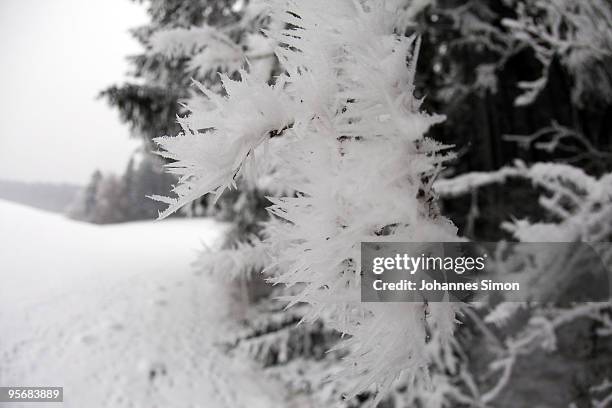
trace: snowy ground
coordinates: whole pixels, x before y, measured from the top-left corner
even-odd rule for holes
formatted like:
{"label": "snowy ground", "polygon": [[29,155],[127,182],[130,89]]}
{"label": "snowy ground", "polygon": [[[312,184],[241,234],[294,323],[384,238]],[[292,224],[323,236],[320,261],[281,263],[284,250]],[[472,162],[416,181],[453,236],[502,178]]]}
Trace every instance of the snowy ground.
{"label": "snowy ground", "polygon": [[8,407],[45,406],[82,408],[109,407],[163,408],[272,407],[280,405],[272,396],[278,394],[245,363],[229,360],[214,350],[213,344],[224,324],[227,299],[223,287],[191,272],[190,263],[203,242],[213,245],[223,233],[223,226],[209,220],[177,220],[137,223],[103,227],[69,221],[59,216],[0,201],[0,386],[64,386],[64,404],[0,404]]}

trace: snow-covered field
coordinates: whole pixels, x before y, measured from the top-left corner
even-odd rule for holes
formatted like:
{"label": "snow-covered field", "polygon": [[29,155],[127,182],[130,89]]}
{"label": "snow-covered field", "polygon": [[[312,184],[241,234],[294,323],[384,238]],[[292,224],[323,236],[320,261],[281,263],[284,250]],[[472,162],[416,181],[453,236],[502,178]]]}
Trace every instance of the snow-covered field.
{"label": "snow-covered field", "polygon": [[213,245],[220,240],[225,226],[206,219],[135,223],[112,226],[97,226],[74,222],[59,216],[0,201],[0,386],[64,386],[64,404],[5,404],[9,407],[44,406],[83,408],[108,407],[164,408],[271,407],[279,405],[272,396],[278,394],[257,375],[257,371],[244,362],[233,361],[216,352],[213,344],[224,326],[229,300],[223,287],[193,273],[190,265],[202,243]]}

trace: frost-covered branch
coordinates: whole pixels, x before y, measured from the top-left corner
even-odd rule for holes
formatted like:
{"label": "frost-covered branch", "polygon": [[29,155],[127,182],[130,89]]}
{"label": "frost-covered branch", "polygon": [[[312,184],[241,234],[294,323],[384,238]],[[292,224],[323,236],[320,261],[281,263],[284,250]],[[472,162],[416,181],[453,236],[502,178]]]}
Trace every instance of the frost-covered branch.
{"label": "frost-covered branch", "polygon": [[518,143],[522,148],[527,148],[532,145],[537,149],[551,153],[555,151],[572,154],[574,155],[564,161],[571,162],[586,157],[595,160],[608,160],[612,159],[612,153],[600,150],[595,147],[586,136],[576,130],[560,125],[557,121],[552,121],[551,125],[543,128],[529,135],[505,135],[504,140]]}
{"label": "frost-covered branch", "polygon": [[196,273],[205,273],[213,277],[223,280],[232,280],[242,277],[248,277],[254,273],[258,273],[264,269],[270,262],[268,255],[260,246],[254,245],[253,240],[247,240],[238,242],[224,249],[213,249],[207,247],[199,253],[197,260],[193,263]]}
{"label": "frost-covered branch", "polygon": [[[270,198],[273,221],[264,223],[265,247],[271,257],[272,282],[297,289],[286,299],[292,304],[309,304],[306,321],[322,317],[330,327],[348,335],[339,347],[349,351],[344,368],[356,379],[346,391],[348,398],[374,386],[377,401],[403,373],[412,379],[424,378],[434,355],[450,347],[455,321],[455,307],[451,304],[369,304],[360,302],[359,243],[383,238],[410,241],[456,241],[456,228],[438,212],[431,186],[445,158],[446,147],[424,136],[429,128],[444,118],[419,112],[421,101],[413,96],[419,39],[400,35],[406,22],[397,15],[398,3],[377,1],[333,1],[313,0],[306,2],[281,1],[271,19],[281,23],[267,33],[278,45],[275,51],[284,71],[271,86],[266,78],[242,71],[240,81],[223,77],[224,95],[200,86],[202,97],[190,101],[191,114],[180,121],[184,131],[178,136],[157,139],[164,156],[174,161],[168,168],[180,178],[180,185],[175,188],[176,198],[158,198],[170,204],[164,216],[204,194],[220,195],[240,179],[251,178],[275,156],[276,176],[283,188],[288,185],[295,194]],[[279,138],[285,143],[272,143]]]}
{"label": "frost-covered branch", "polygon": [[609,23],[612,19],[612,7],[607,0],[594,0],[577,2],[572,0],[552,0],[548,1],[533,0],[525,2],[518,2],[516,7],[517,17],[504,19],[503,23],[514,37],[534,51],[536,57],[542,65],[542,74],[537,80],[525,81],[518,84],[525,92],[514,101],[518,107],[532,103],[547,83],[548,71],[554,57],[558,57],[562,65],[570,72],[574,79],[573,100],[579,104],[584,93],[595,94],[609,102],[612,88],[609,65],[612,54],[612,30]]}

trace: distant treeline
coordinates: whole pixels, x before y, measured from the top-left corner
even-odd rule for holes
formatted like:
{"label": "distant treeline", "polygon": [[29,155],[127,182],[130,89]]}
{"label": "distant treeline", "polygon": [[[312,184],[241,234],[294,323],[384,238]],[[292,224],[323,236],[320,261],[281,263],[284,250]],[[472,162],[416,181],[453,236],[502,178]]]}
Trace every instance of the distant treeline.
{"label": "distant treeline", "polygon": [[0,199],[11,201],[48,211],[61,213],[65,212],[75,199],[82,187],[77,185],[62,183],[24,182],[18,181],[0,180]]}
{"label": "distant treeline", "polygon": [[89,182],[78,195],[68,211],[68,215],[74,219],[99,224],[109,224],[140,220],[152,220],[157,218],[158,214],[163,208],[162,204],[147,197],[155,195],[169,195],[171,186],[176,181],[174,177],[163,172],[161,160],[147,153],[143,153],[132,157],[128,164],[124,173],[120,176],[95,171]]}

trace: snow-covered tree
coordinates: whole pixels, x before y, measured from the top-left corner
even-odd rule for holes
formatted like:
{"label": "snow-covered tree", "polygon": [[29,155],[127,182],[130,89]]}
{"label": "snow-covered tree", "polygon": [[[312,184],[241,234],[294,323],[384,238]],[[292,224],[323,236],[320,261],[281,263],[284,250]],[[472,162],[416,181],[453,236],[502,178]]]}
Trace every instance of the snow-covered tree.
{"label": "snow-covered tree", "polygon": [[[191,78],[195,78],[207,84],[219,83],[216,73],[194,71],[190,69],[190,54],[176,52],[170,53],[168,47],[163,48],[166,40],[173,32],[179,35],[184,31],[194,31],[197,27],[206,26],[212,29],[230,26],[238,20],[239,10],[233,10],[234,0],[151,0],[145,2],[150,20],[147,24],[133,29],[132,34],[141,45],[144,51],[129,57],[131,78],[125,83],[110,86],[99,94],[112,106],[117,109],[122,120],[130,125],[132,136],[140,138],[143,142],[144,149],[149,152],[154,149],[152,139],[161,135],[175,134],[180,128],[176,122],[176,116],[183,111],[180,106],[190,95]],[[200,213],[201,203],[194,203],[193,208],[186,209],[188,214]],[[236,29],[234,34],[239,35],[243,30]]]}
{"label": "snow-covered tree", "polygon": [[[438,140],[457,145],[459,158],[450,165],[444,176],[476,171],[492,171],[511,164],[517,157],[527,162],[560,160],[578,166],[597,176],[610,171],[609,102],[610,88],[610,53],[609,40],[612,31],[607,17],[612,11],[612,5],[609,1],[436,0],[420,11],[415,29],[422,34],[424,44],[418,85],[427,96],[424,107],[447,115],[447,121],[432,131],[431,136]],[[508,214],[538,218],[544,215],[535,203],[538,197],[525,181],[512,179],[513,200],[502,199],[504,187],[493,186],[470,193],[466,196],[443,200],[445,212],[458,226],[461,234],[482,239],[499,239],[501,231],[498,227]],[[480,214],[476,214],[476,202],[480,203]]]}
{"label": "snow-covered tree", "polygon": [[576,104],[584,103],[586,97],[597,97],[609,103],[612,96],[612,71],[608,66],[612,57],[612,29],[609,24],[612,17],[612,7],[607,0],[594,0],[579,2],[568,0],[553,0],[549,1],[538,1],[516,2],[516,18],[506,18],[501,23],[509,28],[511,36],[517,40],[521,46],[529,47],[542,65],[542,75],[535,80],[519,82],[519,87],[525,91],[514,101],[518,105],[530,104],[547,83],[548,71],[554,58],[558,58],[574,80],[572,95]]}
{"label": "snow-covered tree", "polygon": [[456,229],[437,209],[432,185],[445,159],[444,146],[424,136],[429,128],[444,118],[419,112],[421,101],[413,95],[419,39],[402,35],[407,30],[397,2],[340,0],[333,2],[315,0],[307,2],[275,1],[271,19],[281,23],[267,33],[278,44],[275,50],[283,71],[270,86],[266,77],[242,70],[240,80],[222,76],[223,90],[221,94],[200,86],[203,97],[191,100],[189,115],[179,120],[183,130],[178,136],[157,139],[162,155],[173,161],[167,168],[181,180],[175,191],[177,198],[156,197],[170,205],[162,217],[207,193],[219,197],[225,190],[235,187],[238,179],[256,181],[273,173],[279,189],[295,193],[270,198],[272,218],[265,223],[265,239],[261,244],[273,260],[267,269],[273,282],[297,288],[289,298],[290,304],[308,303],[307,320],[322,317],[335,329],[348,335],[340,347],[349,350],[345,368],[356,380],[346,392],[349,397],[376,386],[379,400],[403,372],[409,378],[423,380],[435,355],[449,349],[455,322],[455,307],[451,304],[369,304],[360,302],[359,242],[383,239],[406,241],[456,241]]}
{"label": "snow-covered tree", "polygon": [[131,67],[130,74],[134,79],[123,84],[110,86],[100,94],[112,105],[117,108],[123,120],[131,126],[133,135],[140,137],[147,143],[161,134],[171,134],[178,130],[175,119],[180,107],[179,102],[188,96],[188,88],[192,74],[186,70],[186,58],[168,59],[162,54],[153,51],[151,42],[158,32],[168,30],[177,30],[206,23],[210,25],[222,25],[233,21],[234,17],[229,12],[232,2],[228,0],[207,1],[203,0],[184,1],[180,0],[153,0],[146,2],[150,23],[132,30],[132,34],[142,45],[145,51],[129,58]]}
{"label": "snow-covered tree", "polygon": [[263,34],[262,29],[266,28],[270,20],[266,15],[270,8],[265,2],[255,0],[247,2],[239,1],[233,3],[225,2],[225,18],[209,17],[198,23],[188,27],[180,26],[167,26],[155,31],[148,40],[148,54],[165,57],[169,61],[180,59],[186,60],[185,72],[209,82],[216,82],[217,72],[236,73],[248,63],[251,71],[258,69],[262,75],[270,75],[270,71],[274,68],[275,58],[273,51],[274,42]]}
{"label": "snow-covered tree", "polygon": [[[558,305],[556,301],[568,290],[589,291],[593,290],[590,280],[596,277],[579,274],[585,267],[579,264],[593,261],[600,262],[607,274],[604,278],[609,281],[612,261],[612,173],[595,177],[572,165],[557,163],[538,163],[528,166],[518,160],[515,164],[490,172],[474,172],[436,182],[435,189],[442,197],[455,197],[473,192],[494,184],[506,184],[515,179],[525,179],[541,192],[538,202],[547,215],[543,220],[520,219],[508,220],[500,226],[510,234],[510,239],[520,243],[564,243],[559,252],[540,246],[526,247],[526,252],[515,251],[512,257],[491,259],[492,264],[502,270],[534,273],[540,283],[526,289],[550,293],[551,303],[505,302],[494,305],[481,305],[480,315],[469,309],[464,309],[485,333],[489,341],[492,358],[489,362],[489,375],[496,378],[495,383],[486,391],[479,391],[476,404],[491,404],[511,385],[511,377],[522,359],[534,353],[555,352],[562,336],[569,331],[572,344],[579,342],[572,330],[585,324],[587,341],[608,343],[612,332],[612,301],[604,299],[596,302],[576,302]],[[611,400],[610,389],[596,385],[606,381],[605,373],[592,373],[592,381],[584,392],[591,392],[600,399],[591,399],[592,406],[606,406],[599,403]],[[588,252],[587,259],[583,248],[592,248],[594,252]],[[502,249],[507,243],[502,241],[498,245]],[[523,265],[518,271],[515,265]],[[516,318],[522,314],[528,318]],[[512,330],[503,330],[510,325]]]}
{"label": "snow-covered tree", "polygon": [[[548,83],[552,64],[556,60],[562,67],[570,80],[573,101],[577,104],[585,103],[588,97],[608,102],[612,90],[609,63],[612,56],[612,31],[609,22],[612,17],[612,6],[605,0],[574,1],[570,0],[557,0],[453,1],[437,0],[429,2],[431,7],[425,11],[420,29],[429,33],[433,42],[440,46],[434,57],[436,66],[434,74],[438,74],[447,81],[442,88],[447,97],[473,92],[498,92],[499,75],[513,59],[522,53],[527,57],[520,57],[528,63],[526,72],[538,75],[534,78],[519,78],[515,85],[522,91],[514,100],[517,106],[531,105]],[[533,72],[530,58],[535,60],[537,69]]]}

